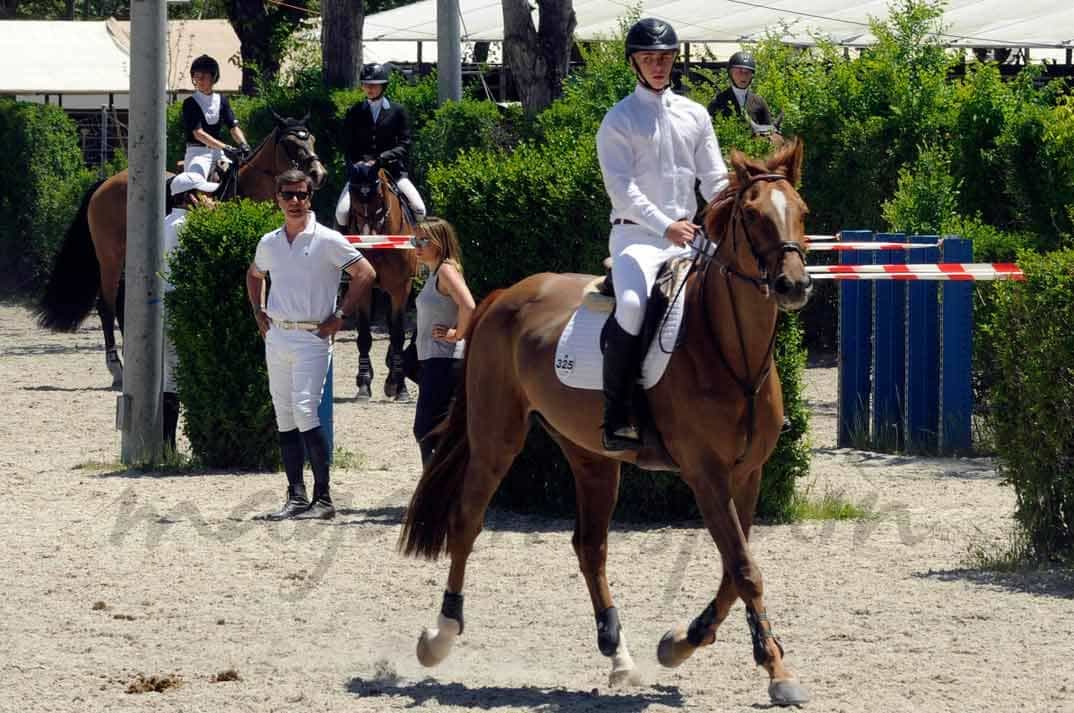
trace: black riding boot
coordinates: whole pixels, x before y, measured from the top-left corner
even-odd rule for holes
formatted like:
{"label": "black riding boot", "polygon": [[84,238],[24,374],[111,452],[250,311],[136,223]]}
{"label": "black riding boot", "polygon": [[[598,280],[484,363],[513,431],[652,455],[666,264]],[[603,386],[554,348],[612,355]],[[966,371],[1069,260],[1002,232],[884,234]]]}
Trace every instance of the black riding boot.
{"label": "black riding boot", "polygon": [[335,515],[335,510],[331,499],[329,483],[330,478],[328,445],[326,435],[320,426],[301,434],[310,462],[314,477],[314,492],[312,502],[308,510],[296,516],[296,519],[332,519]]}
{"label": "black riding boot", "polygon": [[606,339],[603,360],[604,415],[602,444],[606,452],[639,449],[642,443],[638,430],[631,422],[632,411],[631,404],[640,365],[640,337],[630,334],[623,330],[613,315],[610,319],[605,334]]}
{"label": "black riding boot", "polygon": [[164,392],[162,400],[162,415],[164,444],[171,448],[171,452],[176,452],[177,427],[180,409],[180,404],[178,394],[173,392]]}
{"label": "black riding boot", "polygon": [[279,433],[279,439],[281,456],[288,482],[287,495],[284,505],[277,511],[264,516],[270,520],[281,520],[291,518],[308,509],[310,505],[306,493],[303,477],[303,470],[305,458],[302,441],[298,429]]}

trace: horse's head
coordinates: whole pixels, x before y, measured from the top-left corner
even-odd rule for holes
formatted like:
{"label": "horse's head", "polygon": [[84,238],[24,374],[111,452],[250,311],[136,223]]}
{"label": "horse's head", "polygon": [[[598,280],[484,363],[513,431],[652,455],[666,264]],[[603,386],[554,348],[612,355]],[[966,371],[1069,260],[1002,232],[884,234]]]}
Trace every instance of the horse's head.
{"label": "horse's head", "polygon": [[[730,186],[724,196],[731,210],[726,235],[730,240],[730,250],[738,264],[729,266],[768,285],[780,308],[787,310],[801,309],[808,301],[812,287],[812,281],[806,270],[804,256],[804,218],[809,210],[795,188],[800,177],[803,148],[800,140],[794,139],[765,161],[753,160],[736,151],[730,156],[733,169]],[[723,210],[710,210],[706,218],[706,228],[711,236],[719,238],[716,227]],[[756,271],[748,265],[751,255],[756,264]]]}
{"label": "horse's head", "polygon": [[309,118],[308,112],[302,119],[285,118],[273,111],[272,114],[276,123],[275,142],[276,148],[282,151],[293,168],[298,168],[311,177],[315,189],[321,188],[327,177],[327,171],[315,151],[315,138],[307,125]]}
{"label": "horse's head", "polygon": [[383,233],[387,216],[387,206],[384,198],[383,185],[379,171],[375,165],[361,161],[348,165],[348,175],[351,219],[355,228],[362,233]]}
{"label": "horse's head", "polygon": [[381,183],[379,173],[375,165],[364,162],[356,162],[348,166],[348,180],[352,203],[356,201],[360,203],[366,204],[380,198]]}

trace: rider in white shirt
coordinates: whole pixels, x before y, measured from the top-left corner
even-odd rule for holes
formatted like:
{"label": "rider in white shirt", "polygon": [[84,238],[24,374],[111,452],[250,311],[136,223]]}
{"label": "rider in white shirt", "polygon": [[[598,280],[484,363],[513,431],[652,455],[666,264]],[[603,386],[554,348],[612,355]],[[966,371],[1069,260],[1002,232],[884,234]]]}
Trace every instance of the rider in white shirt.
{"label": "rider in white shirt", "polygon": [[728,184],[727,170],[706,108],[670,90],[672,67],[680,47],[676,33],[668,23],[650,17],[638,21],[626,35],[626,57],[639,80],[634,92],[620,101],[606,114],[597,135],[597,150],[605,187],[612,204],[609,249],[612,258],[616,308],[607,330],[603,369],[604,401],[603,447],[610,452],[640,447],[639,431],[631,422],[631,398],[643,355],[639,337],[646,306],[659,266],[672,257],[689,253],[688,243],[700,227],[692,222],[697,209],[694,181],[699,181],[702,196],[709,201]]}

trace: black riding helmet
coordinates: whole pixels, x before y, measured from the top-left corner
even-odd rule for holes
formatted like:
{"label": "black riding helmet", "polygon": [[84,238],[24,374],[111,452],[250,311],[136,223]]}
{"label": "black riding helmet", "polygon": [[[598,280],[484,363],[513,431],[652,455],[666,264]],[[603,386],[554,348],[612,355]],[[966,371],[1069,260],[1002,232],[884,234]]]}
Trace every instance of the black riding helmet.
{"label": "black riding helmet", "polygon": [[655,18],[643,18],[634,24],[628,32],[625,41],[625,57],[632,68],[639,82],[644,86],[655,91],[661,91],[667,87],[659,89],[651,86],[633,59],[633,54],[639,52],[664,51],[679,51],[679,42],[674,28],[668,23]]}
{"label": "black riding helmet", "polygon": [[388,67],[379,63],[373,63],[364,65],[360,73],[360,82],[364,84],[388,84],[390,77],[390,72]]}
{"label": "black riding helmet", "polygon": [[191,76],[196,72],[205,72],[211,74],[213,83],[219,82],[220,68],[218,62],[211,56],[204,54],[193,60],[190,70]]}
{"label": "black riding helmet", "polygon": [[634,24],[627,33],[625,44],[625,57],[629,61],[633,53],[643,51],[654,51],[679,50],[679,44],[676,32],[672,26],[664,21],[653,18],[643,18]]}

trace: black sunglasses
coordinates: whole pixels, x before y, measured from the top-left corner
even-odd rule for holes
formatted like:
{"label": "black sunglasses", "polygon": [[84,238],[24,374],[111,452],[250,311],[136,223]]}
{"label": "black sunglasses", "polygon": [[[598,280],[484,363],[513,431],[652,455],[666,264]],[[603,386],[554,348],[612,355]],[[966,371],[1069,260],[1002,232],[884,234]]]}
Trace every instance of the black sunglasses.
{"label": "black sunglasses", "polygon": [[413,237],[411,241],[415,247],[424,247],[431,242],[429,238],[421,237]]}
{"label": "black sunglasses", "polygon": [[309,191],[297,191],[281,190],[278,195],[286,201],[290,201],[296,199],[302,202],[306,201],[311,195]]}

